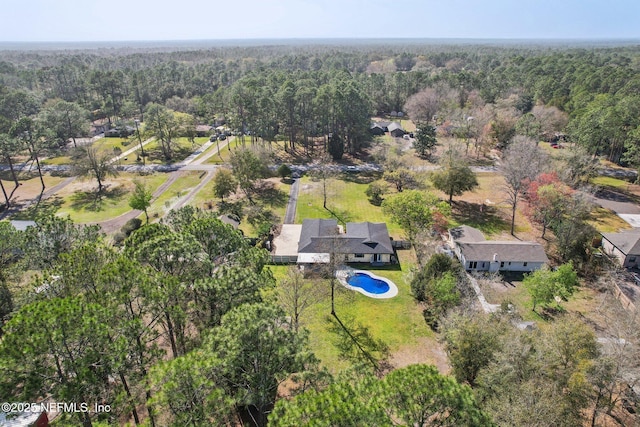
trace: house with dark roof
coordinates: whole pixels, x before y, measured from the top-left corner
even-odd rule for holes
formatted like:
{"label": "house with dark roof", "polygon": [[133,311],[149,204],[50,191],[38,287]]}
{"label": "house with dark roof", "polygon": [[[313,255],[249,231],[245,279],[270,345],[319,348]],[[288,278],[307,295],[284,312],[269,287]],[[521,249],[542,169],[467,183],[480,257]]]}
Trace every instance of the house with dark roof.
{"label": "house with dark roof", "polygon": [[388,131],[392,137],[401,137],[405,135],[406,133],[399,123],[395,122],[391,122],[387,127]]}
{"label": "house with dark roof", "polygon": [[510,241],[487,241],[481,231],[471,227],[463,225],[449,230],[449,242],[459,260],[468,271],[484,271],[495,272],[500,271],[531,272],[539,269],[549,261],[542,246],[536,242]]}
{"label": "house with dark roof", "polygon": [[355,223],[351,222],[346,224],[346,231],[339,227],[335,219],[304,219],[302,226],[298,246],[298,264],[328,263],[332,253],[339,254],[343,257],[344,262],[355,263],[387,264],[391,262],[391,258],[394,252],[386,224],[369,222]]}
{"label": "house with dark roof", "polygon": [[382,124],[379,122],[373,122],[370,127],[370,133],[375,136],[379,136],[384,135],[386,131],[385,132],[386,127]]}
{"label": "house with dark roof", "polygon": [[606,253],[617,258],[622,266],[628,268],[632,268],[640,266],[640,229],[635,228],[633,229],[617,233],[602,233],[602,250]]}

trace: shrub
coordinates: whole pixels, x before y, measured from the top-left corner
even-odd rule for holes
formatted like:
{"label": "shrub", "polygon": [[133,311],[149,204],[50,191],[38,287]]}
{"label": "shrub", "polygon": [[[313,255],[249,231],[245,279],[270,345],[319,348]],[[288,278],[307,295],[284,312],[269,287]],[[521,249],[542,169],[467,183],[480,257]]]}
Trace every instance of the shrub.
{"label": "shrub", "polygon": [[386,192],[387,188],[383,183],[379,182],[372,182],[367,188],[365,192],[371,203],[376,206],[380,206],[383,200],[383,197]]}
{"label": "shrub", "polygon": [[285,164],[283,164],[278,167],[277,172],[278,176],[279,176],[283,179],[292,175],[292,171],[291,171],[290,167]]}
{"label": "shrub", "polygon": [[142,223],[142,220],[138,218],[133,218],[129,220],[128,220],[122,227],[120,231],[122,233],[127,237],[134,231],[141,227]]}

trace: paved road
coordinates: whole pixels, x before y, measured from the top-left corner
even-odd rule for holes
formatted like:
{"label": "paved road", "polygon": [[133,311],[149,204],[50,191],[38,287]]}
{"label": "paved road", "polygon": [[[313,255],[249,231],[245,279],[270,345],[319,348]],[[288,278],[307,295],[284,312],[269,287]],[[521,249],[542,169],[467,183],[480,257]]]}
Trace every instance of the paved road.
{"label": "paved road", "polygon": [[295,222],[296,211],[298,196],[299,188],[299,184],[300,180],[296,178],[291,186],[289,198],[287,206],[284,220],[284,224],[294,224]]}

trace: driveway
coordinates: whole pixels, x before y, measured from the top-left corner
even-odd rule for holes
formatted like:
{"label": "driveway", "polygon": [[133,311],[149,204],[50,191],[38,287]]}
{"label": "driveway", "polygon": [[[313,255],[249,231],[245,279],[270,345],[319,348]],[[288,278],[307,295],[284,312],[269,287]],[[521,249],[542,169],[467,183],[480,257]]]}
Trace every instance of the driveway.
{"label": "driveway", "polygon": [[284,220],[284,224],[295,224],[295,219],[297,203],[299,188],[299,183],[300,179],[298,178],[294,180],[293,185],[291,185],[289,198],[287,206]]}
{"label": "driveway", "polygon": [[298,256],[298,244],[300,237],[302,226],[301,224],[283,224],[280,234],[273,240],[274,249],[272,253],[277,256]]}

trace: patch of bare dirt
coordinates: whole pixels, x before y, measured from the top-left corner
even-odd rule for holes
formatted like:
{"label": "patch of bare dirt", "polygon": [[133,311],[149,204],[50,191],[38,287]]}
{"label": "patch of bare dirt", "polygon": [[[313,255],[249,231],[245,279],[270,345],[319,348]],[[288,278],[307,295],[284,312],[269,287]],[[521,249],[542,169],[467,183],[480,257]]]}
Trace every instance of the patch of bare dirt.
{"label": "patch of bare dirt", "polygon": [[405,345],[391,354],[390,362],[395,369],[404,367],[413,364],[430,364],[436,366],[440,373],[444,374],[448,374],[451,369],[449,365],[447,356],[442,345],[433,338],[421,337],[417,339],[417,343]]}

